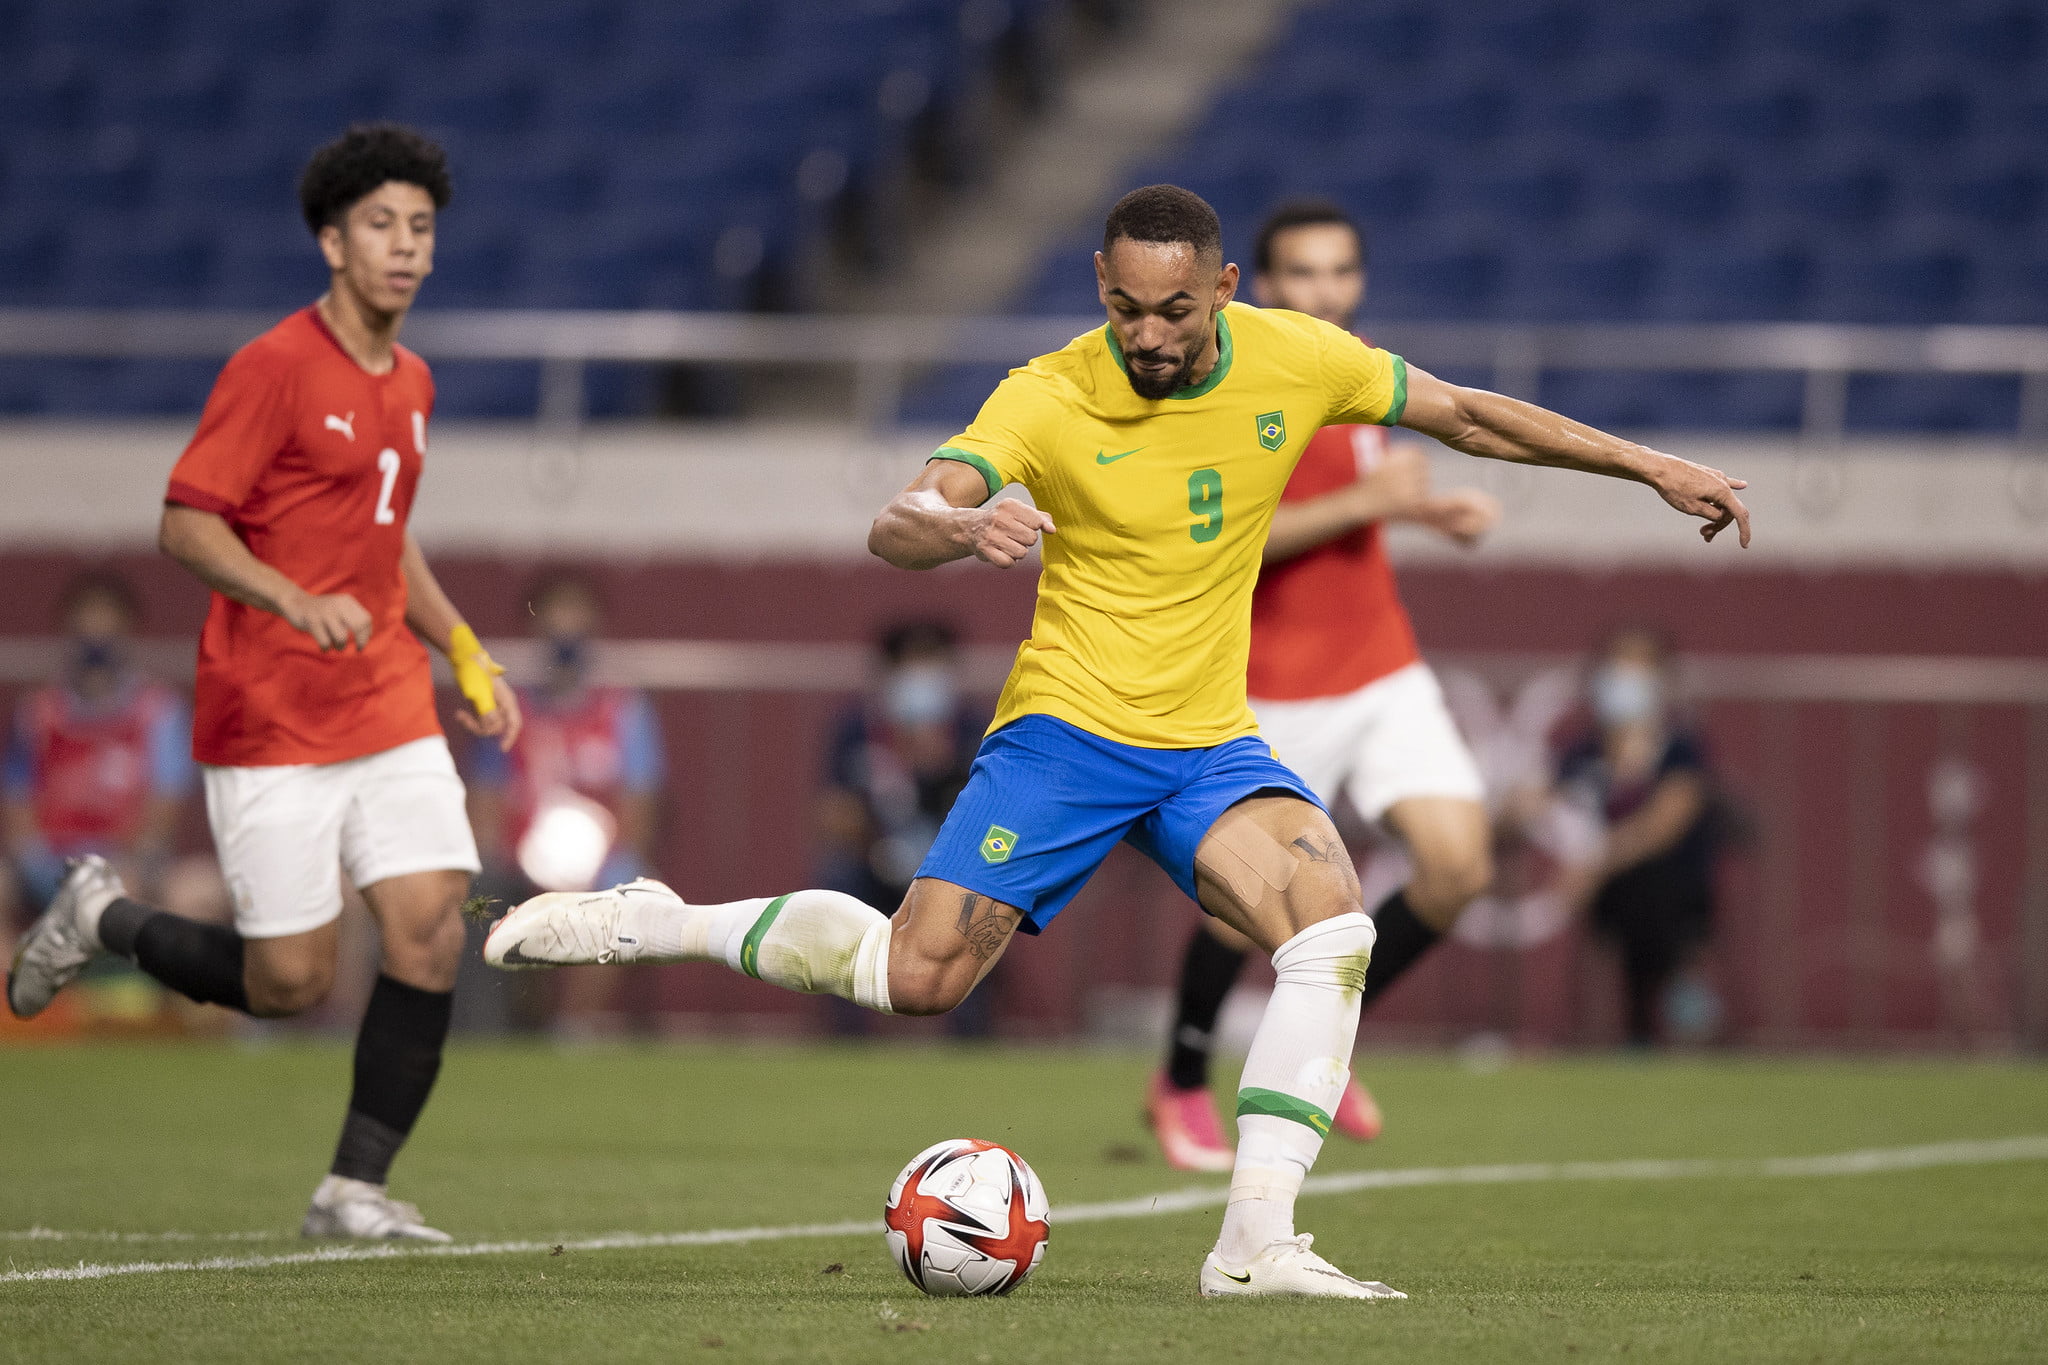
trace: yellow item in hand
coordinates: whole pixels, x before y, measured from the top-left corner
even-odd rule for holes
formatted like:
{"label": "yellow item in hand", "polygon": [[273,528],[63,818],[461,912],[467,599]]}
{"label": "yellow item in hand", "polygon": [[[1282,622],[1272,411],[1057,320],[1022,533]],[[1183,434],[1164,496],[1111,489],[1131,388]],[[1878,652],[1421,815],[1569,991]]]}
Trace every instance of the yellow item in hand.
{"label": "yellow item in hand", "polygon": [[458,688],[479,716],[489,715],[497,709],[493,680],[506,671],[485,652],[472,628],[465,623],[452,628],[447,655],[453,668]]}

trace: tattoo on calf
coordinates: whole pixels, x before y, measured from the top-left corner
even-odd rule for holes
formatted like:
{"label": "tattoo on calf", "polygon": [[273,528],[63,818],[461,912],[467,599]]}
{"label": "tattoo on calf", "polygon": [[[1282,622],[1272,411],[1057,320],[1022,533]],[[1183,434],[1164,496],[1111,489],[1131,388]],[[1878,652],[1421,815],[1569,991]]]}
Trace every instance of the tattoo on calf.
{"label": "tattoo on calf", "polygon": [[977,960],[987,961],[1002,949],[1011,931],[1021,917],[1017,910],[971,892],[963,895],[957,923],[958,931],[966,941],[969,950]]}

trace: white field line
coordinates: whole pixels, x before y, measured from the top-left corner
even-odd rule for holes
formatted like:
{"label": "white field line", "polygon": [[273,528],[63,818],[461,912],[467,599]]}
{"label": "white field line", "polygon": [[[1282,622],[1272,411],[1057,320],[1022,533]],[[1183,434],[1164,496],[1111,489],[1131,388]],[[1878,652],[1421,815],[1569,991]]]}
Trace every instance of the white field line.
{"label": "white field line", "polygon": [[[1420,1168],[1341,1173],[1309,1178],[1302,1193],[1324,1195],[1429,1186],[1588,1181],[1630,1181],[1708,1178],[1788,1178],[1855,1175],[2048,1159],[2048,1134],[1952,1142],[1900,1148],[1859,1150],[1819,1156],[1752,1159],[1651,1159],[1592,1162],[1552,1162]],[[859,1219],[840,1222],[654,1234],[618,1233],[583,1239],[502,1241],[440,1245],[399,1244],[339,1245],[295,1253],[75,1265],[0,1273],[0,1283],[92,1280],[118,1276],[189,1271],[244,1270],[281,1266],[427,1257],[457,1257],[743,1244],[768,1241],[874,1235],[879,1229],[878,1219]],[[1223,1187],[1197,1186],[1129,1199],[1058,1207],[1052,1215],[1056,1225],[1149,1217],[1222,1206],[1229,1192]],[[32,1229],[0,1236],[18,1240],[127,1237],[131,1234],[81,1234]],[[271,1234],[172,1234],[132,1234],[164,1239],[261,1238]]]}

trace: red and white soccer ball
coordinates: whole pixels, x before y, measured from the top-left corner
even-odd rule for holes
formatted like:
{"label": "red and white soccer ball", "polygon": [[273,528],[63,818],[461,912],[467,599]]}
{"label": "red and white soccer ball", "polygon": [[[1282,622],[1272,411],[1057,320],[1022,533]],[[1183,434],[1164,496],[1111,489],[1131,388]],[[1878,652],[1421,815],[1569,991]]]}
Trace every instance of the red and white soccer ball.
{"label": "red and white soccer ball", "polygon": [[934,1145],[915,1156],[893,1183],[885,1208],[886,1241],[909,1282],[927,1294],[941,1297],[999,1295],[1014,1289],[1037,1267],[1049,1236],[1049,1202],[1040,1181],[1022,1157],[997,1144],[974,1139],[950,1139]]}

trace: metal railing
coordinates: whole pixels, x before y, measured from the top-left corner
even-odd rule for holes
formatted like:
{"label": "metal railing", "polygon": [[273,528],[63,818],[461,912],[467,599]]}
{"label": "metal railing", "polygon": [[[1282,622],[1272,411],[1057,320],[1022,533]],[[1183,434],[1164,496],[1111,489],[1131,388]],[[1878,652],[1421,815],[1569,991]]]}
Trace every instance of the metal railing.
{"label": "metal railing", "polygon": [[[1102,323],[1100,316],[949,318],[810,316],[655,312],[468,311],[423,312],[407,324],[406,342],[433,360],[530,361],[541,365],[536,417],[549,427],[575,429],[586,419],[585,371],[593,363],[690,364],[798,364],[843,368],[853,375],[857,414],[877,428],[895,422],[907,387],[930,368],[955,363],[1018,364]],[[2048,327],[1895,327],[1791,323],[1553,325],[1376,321],[1374,337],[1426,367],[1486,371],[1500,392],[1531,396],[1547,371],[1783,372],[1803,375],[1802,437],[1827,442],[1843,433],[1851,374],[1952,374],[2016,376],[2022,381],[2018,436],[2029,443],[2048,443]],[[275,315],[211,312],[0,309],[0,357],[97,359],[222,357],[275,322]]]}

